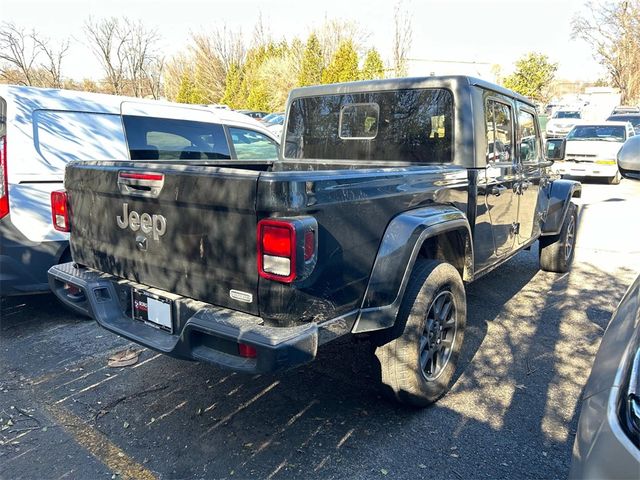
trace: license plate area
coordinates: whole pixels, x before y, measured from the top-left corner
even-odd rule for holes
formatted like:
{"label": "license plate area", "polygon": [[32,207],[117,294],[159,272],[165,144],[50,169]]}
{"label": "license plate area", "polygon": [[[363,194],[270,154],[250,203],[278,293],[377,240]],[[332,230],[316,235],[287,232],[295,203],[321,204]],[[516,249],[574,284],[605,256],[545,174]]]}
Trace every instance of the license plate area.
{"label": "license plate area", "polygon": [[173,333],[173,314],[172,301],[168,299],[143,290],[132,288],[132,316],[134,320],[140,321],[155,328],[165,331],[171,334]]}

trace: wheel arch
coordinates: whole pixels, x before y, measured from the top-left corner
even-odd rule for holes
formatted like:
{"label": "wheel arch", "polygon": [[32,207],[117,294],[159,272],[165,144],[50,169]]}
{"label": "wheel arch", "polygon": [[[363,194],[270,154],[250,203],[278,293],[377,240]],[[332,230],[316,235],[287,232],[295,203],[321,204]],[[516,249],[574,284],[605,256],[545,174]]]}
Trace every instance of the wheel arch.
{"label": "wheel arch", "polygon": [[364,296],[359,316],[353,327],[353,333],[361,333],[381,330],[394,326],[408,281],[418,257],[444,261],[451,264],[457,269],[463,280],[468,281],[473,280],[473,248],[470,226],[464,214],[456,208],[448,205],[437,205],[414,210],[401,214],[394,218],[387,227],[379,248]]}
{"label": "wheel arch", "polygon": [[556,179],[551,184],[549,195],[549,202],[546,217],[541,227],[541,236],[552,235],[556,235],[560,232],[568,211],[570,202],[572,198],[581,198],[582,186],[580,182],[562,179]]}

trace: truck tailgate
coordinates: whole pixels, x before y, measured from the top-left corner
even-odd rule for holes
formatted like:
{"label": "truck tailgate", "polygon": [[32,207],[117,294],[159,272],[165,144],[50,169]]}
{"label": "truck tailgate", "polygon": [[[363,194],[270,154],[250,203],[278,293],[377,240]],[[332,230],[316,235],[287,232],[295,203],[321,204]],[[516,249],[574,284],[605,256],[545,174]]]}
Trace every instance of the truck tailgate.
{"label": "truck tailgate", "polygon": [[143,284],[203,301],[251,313],[257,314],[256,224],[255,199],[259,171],[209,166],[154,163],[104,162],[70,163],[66,170],[65,186],[68,193],[72,217],[71,250],[74,262]]}

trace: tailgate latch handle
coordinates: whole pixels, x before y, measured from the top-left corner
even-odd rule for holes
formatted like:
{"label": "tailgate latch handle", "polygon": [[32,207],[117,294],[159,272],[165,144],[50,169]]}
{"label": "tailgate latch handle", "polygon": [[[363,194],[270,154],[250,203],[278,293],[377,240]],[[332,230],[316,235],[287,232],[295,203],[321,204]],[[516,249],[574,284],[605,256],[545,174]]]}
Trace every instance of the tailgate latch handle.
{"label": "tailgate latch handle", "polygon": [[117,181],[120,192],[125,195],[153,198],[158,197],[164,185],[164,174],[151,172],[132,172],[120,171],[118,174],[118,179]]}

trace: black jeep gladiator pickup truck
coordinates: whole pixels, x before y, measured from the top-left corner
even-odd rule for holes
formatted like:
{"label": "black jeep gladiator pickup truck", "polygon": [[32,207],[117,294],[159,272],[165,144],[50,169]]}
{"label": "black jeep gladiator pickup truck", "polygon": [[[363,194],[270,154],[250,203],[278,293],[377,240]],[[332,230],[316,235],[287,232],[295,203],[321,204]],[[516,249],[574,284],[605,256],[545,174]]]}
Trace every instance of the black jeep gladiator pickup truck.
{"label": "black jeep gladiator pickup truck", "polygon": [[133,162],[94,161],[70,163],[66,169],[65,190],[52,195],[53,221],[60,228],[70,228],[72,262],[50,268],[50,287],[67,306],[94,317],[101,326],[142,345],[176,357],[209,362],[243,372],[275,371],[313,361],[320,345],[347,334],[367,336],[374,342],[384,388],[400,402],[422,406],[435,401],[448,390],[462,345],[466,318],[465,282],[471,282],[539,240],[541,269],[557,272],[567,272],[573,259],[577,216],[571,198],[581,196],[580,183],[550,178],[550,161],[546,161],[535,108],[529,100],[494,84],[463,76],[368,81],[293,89],[288,101],[280,158],[276,161],[220,160],[195,150],[208,139],[186,122],[180,129],[139,132],[151,144],[164,134],[175,144],[187,145],[188,155]]}

